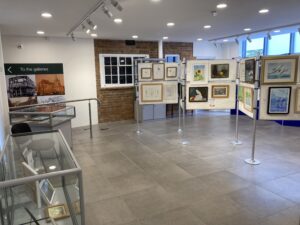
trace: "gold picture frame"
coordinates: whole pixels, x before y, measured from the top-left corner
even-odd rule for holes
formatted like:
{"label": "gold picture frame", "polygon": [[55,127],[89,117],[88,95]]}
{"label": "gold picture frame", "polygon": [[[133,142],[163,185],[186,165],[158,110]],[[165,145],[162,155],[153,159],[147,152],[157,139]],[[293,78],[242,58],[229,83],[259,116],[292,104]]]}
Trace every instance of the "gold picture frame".
{"label": "gold picture frame", "polygon": [[[229,96],[230,86],[228,85],[212,85],[212,89],[211,96],[213,98],[229,98]],[[225,94],[220,93],[218,94],[215,93],[216,89],[220,88],[219,89],[223,88],[224,89],[225,87],[226,91],[225,89]]]}
{"label": "gold picture frame", "polygon": [[146,84],[141,84],[141,102],[162,102],[163,100],[163,84],[161,83],[148,83]]}
{"label": "gold picture frame", "polygon": [[[152,79],[152,68],[141,68],[141,79]],[[146,73],[146,75],[149,74],[148,76],[145,76]]]}
{"label": "gold picture frame", "polygon": [[59,204],[57,205],[53,205],[46,208],[45,211],[46,216],[47,216],[54,219],[54,220],[58,220],[66,218],[70,216],[69,211],[66,205],[64,204]]}
{"label": "gold picture frame", "polygon": [[252,112],[253,112],[253,101],[254,91],[253,89],[248,87],[244,87],[243,104],[244,107],[247,111]]}
{"label": "gold picture frame", "polygon": [[[177,78],[178,74],[177,76],[177,67],[167,67],[166,72],[167,72],[166,75],[167,78]],[[171,76],[168,74],[170,74],[172,73],[175,75]]]}
{"label": "gold picture frame", "polygon": [[298,87],[297,89],[296,87],[295,94],[295,100],[294,105],[295,103],[294,108],[294,113],[299,114],[300,112],[300,87]]}
{"label": "gold picture frame", "polygon": [[298,60],[299,60],[298,56],[275,56],[271,57],[263,57],[262,60],[262,74],[261,83],[264,84],[294,84],[297,82],[298,64]]}

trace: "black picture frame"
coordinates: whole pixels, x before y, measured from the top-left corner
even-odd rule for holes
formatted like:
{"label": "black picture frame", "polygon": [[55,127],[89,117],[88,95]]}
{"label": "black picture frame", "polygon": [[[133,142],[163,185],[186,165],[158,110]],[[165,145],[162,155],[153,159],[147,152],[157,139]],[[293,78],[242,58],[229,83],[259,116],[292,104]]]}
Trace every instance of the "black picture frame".
{"label": "black picture frame", "polygon": [[[290,111],[291,96],[292,88],[289,86],[284,86],[278,87],[278,86],[276,87],[269,87],[268,94],[268,103],[267,114],[272,115],[287,115],[291,112]],[[272,105],[271,107],[272,101],[272,90],[274,90],[275,89],[285,89],[289,90],[288,99],[289,100],[285,103],[284,102],[284,100],[280,99],[275,99],[277,102],[278,100],[277,104],[278,106],[276,107],[282,107],[281,104],[282,104],[287,104],[287,111],[285,112],[272,112]],[[278,96],[281,97],[283,96]]]}

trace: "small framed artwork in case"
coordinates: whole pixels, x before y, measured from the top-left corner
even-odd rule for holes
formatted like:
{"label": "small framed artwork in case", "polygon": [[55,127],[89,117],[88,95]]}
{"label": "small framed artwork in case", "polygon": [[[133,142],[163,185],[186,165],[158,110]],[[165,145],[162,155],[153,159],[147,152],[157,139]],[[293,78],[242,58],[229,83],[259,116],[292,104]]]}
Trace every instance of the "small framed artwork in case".
{"label": "small framed artwork in case", "polygon": [[69,212],[66,205],[64,204],[60,204],[58,205],[53,205],[46,208],[45,214],[49,217],[54,219],[55,220],[63,219],[67,217],[69,217]]}

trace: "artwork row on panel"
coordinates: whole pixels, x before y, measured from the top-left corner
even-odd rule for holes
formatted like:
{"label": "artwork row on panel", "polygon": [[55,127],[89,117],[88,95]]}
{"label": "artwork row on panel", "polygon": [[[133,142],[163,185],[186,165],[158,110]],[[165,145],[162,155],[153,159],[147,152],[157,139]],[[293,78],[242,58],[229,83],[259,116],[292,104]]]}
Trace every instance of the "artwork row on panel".
{"label": "artwork row on panel", "polygon": [[179,68],[177,63],[139,63],[138,66],[138,77],[139,81],[165,81],[163,80],[170,81],[174,80],[173,81],[178,79]]}
{"label": "artwork row on panel", "polygon": [[261,88],[261,96],[259,118],[263,120],[300,120],[300,85],[262,85]]}
{"label": "artwork row on panel", "polygon": [[170,82],[160,82],[159,83],[153,82],[141,82],[139,85],[139,101],[141,105],[146,104],[174,104],[178,103],[178,84],[176,81]]}
{"label": "artwork row on panel", "polygon": [[235,89],[235,83],[221,83],[204,85],[196,84],[192,84],[188,83],[186,90],[187,102],[186,102],[188,110],[199,109],[231,109],[235,108],[235,98],[236,94]]}
{"label": "artwork row on panel", "polygon": [[187,61],[187,79],[190,83],[201,84],[208,84],[209,82],[220,81],[218,82],[225,81],[232,81],[236,79],[236,61],[232,60],[191,60]]}

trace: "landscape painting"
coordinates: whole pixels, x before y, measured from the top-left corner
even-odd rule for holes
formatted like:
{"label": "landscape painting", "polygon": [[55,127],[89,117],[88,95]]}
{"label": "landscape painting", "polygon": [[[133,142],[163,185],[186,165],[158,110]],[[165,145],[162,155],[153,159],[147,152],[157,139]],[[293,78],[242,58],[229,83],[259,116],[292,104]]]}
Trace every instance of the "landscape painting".
{"label": "landscape painting", "polygon": [[228,98],[229,96],[229,85],[213,85],[212,88],[212,98]]}
{"label": "landscape painting", "polygon": [[208,87],[189,87],[189,102],[208,102]]}
{"label": "landscape painting", "polygon": [[245,101],[244,100],[244,87],[239,85],[238,88],[238,100],[241,102]]}
{"label": "landscape painting", "polygon": [[253,89],[246,87],[244,87],[244,96],[243,100],[244,98],[243,104],[244,102],[244,108],[249,111],[252,112],[253,110]]}
{"label": "landscape painting", "polygon": [[269,90],[268,110],[268,114],[289,114],[290,102],[291,91],[291,87],[270,87]]}
{"label": "landscape painting", "polygon": [[211,78],[214,79],[224,79],[229,78],[229,64],[212,64],[211,67]]}

